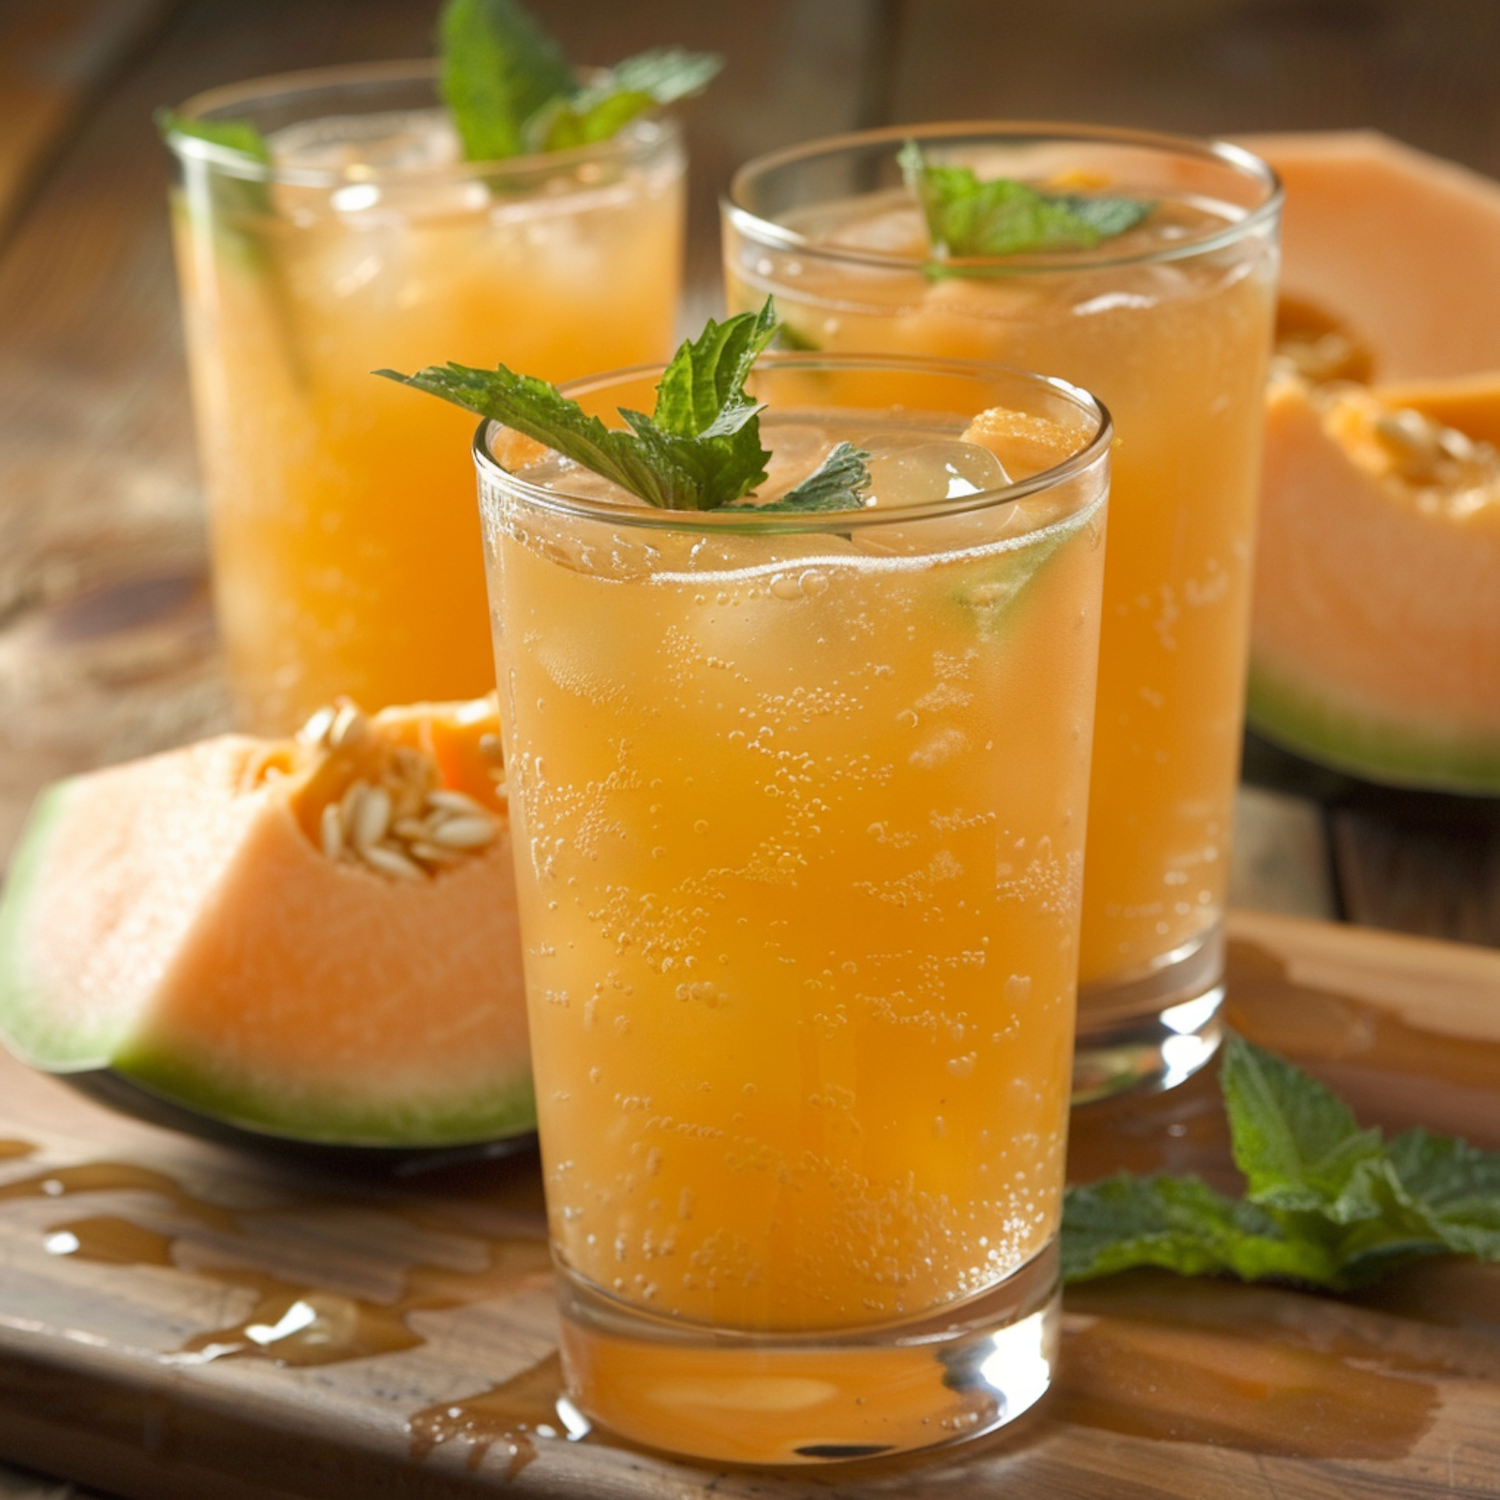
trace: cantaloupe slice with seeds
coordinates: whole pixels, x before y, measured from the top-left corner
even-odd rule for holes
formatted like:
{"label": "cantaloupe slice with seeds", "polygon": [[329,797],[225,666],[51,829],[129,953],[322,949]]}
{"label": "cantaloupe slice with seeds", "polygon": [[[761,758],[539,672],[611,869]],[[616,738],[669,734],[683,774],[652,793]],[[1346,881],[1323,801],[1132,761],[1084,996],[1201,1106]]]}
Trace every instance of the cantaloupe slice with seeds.
{"label": "cantaloupe slice with seeds", "polygon": [[[421,1146],[488,1140],[530,1130],[535,1124],[505,796],[493,776],[496,726],[492,703],[394,709],[363,721],[341,746],[228,736],[58,783],[43,793],[23,834],[0,900],[0,1035],[23,1060],[59,1073],[106,1068],[173,1103],[252,1131],[338,1145]],[[323,809],[372,794],[381,785],[388,802],[406,802],[406,838],[386,826],[378,842],[410,868],[393,876],[345,836],[333,858],[325,847]],[[458,826],[458,848],[419,837]]]}
{"label": "cantaloupe slice with seeds", "polygon": [[[1475,793],[1500,793],[1500,457],[1488,445],[1472,448],[1469,462],[1438,460],[1424,469],[1421,452],[1402,454],[1402,426],[1423,431],[1414,417],[1427,416],[1431,442],[1457,437],[1434,417],[1450,409],[1438,400],[1428,414],[1420,394],[1409,390],[1401,407],[1359,387],[1318,389],[1287,379],[1270,390],[1261,524],[1266,543],[1258,561],[1249,698],[1250,720],[1288,747],[1329,765],[1385,782]],[[1382,422],[1392,437],[1384,444],[1376,436]],[[1500,382],[1493,403],[1500,413]]]}
{"label": "cantaloupe slice with seeds", "polygon": [[1455,376],[1500,368],[1500,183],[1372,131],[1250,136],[1244,143],[1274,166],[1284,185],[1282,294],[1292,321],[1320,315],[1335,321],[1369,356],[1369,366],[1356,378],[1377,383]]}
{"label": "cantaloupe slice with seeds", "polygon": [[1245,142],[1267,158],[1285,182],[1283,299],[1278,331],[1286,368],[1270,390],[1251,647],[1249,722],[1260,733],[1310,758],[1374,781],[1485,795],[1500,793],[1500,497],[1495,478],[1398,472],[1361,438],[1352,405],[1340,410],[1339,383],[1359,382],[1369,409],[1389,423],[1404,410],[1480,444],[1500,445],[1500,184],[1371,132],[1256,137]]}

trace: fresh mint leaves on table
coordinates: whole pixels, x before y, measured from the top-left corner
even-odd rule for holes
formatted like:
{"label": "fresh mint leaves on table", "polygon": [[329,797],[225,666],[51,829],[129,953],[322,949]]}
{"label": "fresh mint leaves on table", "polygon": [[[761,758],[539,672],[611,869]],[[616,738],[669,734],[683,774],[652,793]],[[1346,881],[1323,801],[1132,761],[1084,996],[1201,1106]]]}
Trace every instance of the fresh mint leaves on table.
{"label": "fresh mint leaves on table", "polygon": [[913,139],[904,145],[897,158],[908,187],[923,209],[933,252],[939,257],[989,258],[1028,253],[1088,249],[1135,226],[1153,210],[1154,202],[1127,197],[1046,192],[1011,178],[980,180],[971,168],[932,164]]}
{"label": "fresh mint leaves on table", "polygon": [[[742,313],[717,324],[711,319],[697,339],[684,342],[662,375],[652,416],[621,408],[628,430],[610,429],[544,380],[511,372],[503,364],[490,371],[456,364],[429,367],[409,376],[385,369],[375,373],[433,394],[539,441],[650,504],[666,509],[700,511],[721,509],[747,497],[766,479],[769,454],[760,443],[759,415],[763,407],[744,391],[755,360],[778,333],[773,305],[769,298],[759,313]],[[849,443],[838,443],[809,477],[773,502],[754,507],[757,513],[834,511],[861,508],[870,482],[864,453]]]}
{"label": "fresh mint leaves on table", "polygon": [[642,112],[700,92],[722,67],[722,59],[677,48],[655,49],[619,63],[593,83],[580,85],[555,39],[515,0],[449,0],[440,18],[441,86],[469,161],[492,161],[534,151],[552,151],[606,140]]}
{"label": "fresh mint leaves on table", "polygon": [[1098,1183],[1068,1189],[1063,1215],[1062,1274],[1066,1281],[1081,1281],[1147,1265],[1188,1275],[1229,1274],[1244,1280],[1277,1280],[1340,1292],[1368,1284],[1398,1265],[1427,1256],[1456,1253],[1500,1262],[1500,1155],[1415,1128],[1386,1141],[1377,1129],[1361,1129],[1349,1108],[1332,1091],[1286,1061],[1237,1037],[1225,1045],[1220,1077],[1236,1164],[1247,1180],[1245,1199],[1230,1199],[1194,1177],[1118,1175]]}

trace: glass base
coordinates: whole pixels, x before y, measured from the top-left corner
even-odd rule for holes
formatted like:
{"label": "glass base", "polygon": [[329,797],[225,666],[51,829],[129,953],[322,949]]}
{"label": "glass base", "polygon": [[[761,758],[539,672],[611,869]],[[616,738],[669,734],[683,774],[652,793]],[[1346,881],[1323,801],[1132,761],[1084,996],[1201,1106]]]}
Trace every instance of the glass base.
{"label": "glass base", "polygon": [[800,1465],[875,1457],[967,1440],[1004,1425],[1032,1406],[1050,1386],[1059,1339],[1056,1240],[997,1287],[923,1318],[862,1329],[760,1334],[718,1330],[653,1315],[606,1297],[560,1267],[561,1352],[568,1397],[589,1419],[637,1443],[692,1458],[760,1465]]}
{"label": "glass base", "polygon": [[1103,982],[1080,986],[1072,1100],[1074,1106],[1127,1092],[1169,1089],[1185,1081],[1212,1059],[1223,1037],[1224,947],[1222,925],[1218,925],[1145,975],[1122,983]]}

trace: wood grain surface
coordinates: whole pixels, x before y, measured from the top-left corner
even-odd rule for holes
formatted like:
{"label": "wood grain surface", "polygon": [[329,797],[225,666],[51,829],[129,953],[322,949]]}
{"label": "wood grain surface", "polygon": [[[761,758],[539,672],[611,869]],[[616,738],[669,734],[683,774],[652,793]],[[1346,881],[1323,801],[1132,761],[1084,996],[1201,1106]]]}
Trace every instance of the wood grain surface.
{"label": "wood grain surface", "polygon": [[[682,1465],[569,1427],[555,1404],[560,1391],[539,1174],[533,1155],[401,1178],[255,1159],[107,1114],[58,1082],[0,1062],[0,1455],[135,1497],[558,1496],[688,1500],[692,1497],[920,1496],[997,1493],[1129,1499],[1500,1494],[1500,1268],[1453,1259],[1413,1267],[1353,1299],[1140,1274],[1069,1289],[1060,1384],[1039,1412],[1002,1435],[942,1455],[783,1476]],[[1367,1121],[1398,1129],[1414,1120],[1500,1148],[1500,953],[1276,917],[1237,917],[1231,940],[1230,1000],[1235,1026],[1335,1082]],[[1213,1077],[1204,1075],[1169,1095],[1077,1113],[1069,1170],[1087,1181],[1118,1169],[1195,1171],[1227,1189],[1237,1188]]]}

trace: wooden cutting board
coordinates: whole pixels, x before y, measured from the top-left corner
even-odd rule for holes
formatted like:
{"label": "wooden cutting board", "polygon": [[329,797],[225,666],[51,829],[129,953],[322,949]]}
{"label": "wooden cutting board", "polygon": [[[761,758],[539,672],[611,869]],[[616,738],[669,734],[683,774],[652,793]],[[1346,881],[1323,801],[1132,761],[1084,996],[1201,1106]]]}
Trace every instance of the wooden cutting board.
{"label": "wooden cutting board", "polygon": [[[538,1169],[534,1154],[397,1178],[259,1160],[112,1115],[58,1082],[0,1062],[0,1456],[132,1497],[440,1497],[502,1494],[591,1497],[1028,1495],[1125,1500],[1500,1495],[1500,1269],[1451,1259],[1405,1270],[1374,1291],[1349,1300],[1140,1273],[1069,1292],[1061,1381],[1040,1410],[1000,1435],[939,1456],[784,1475],[690,1468],[575,1429],[557,1411],[559,1383]],[[1232,926],[1231,1001],[1235,1026],[1335,1083],[1368,1121],[1395,1128],[1418,1122],[1500,1148],[1500,953],[1322,924],[1240,914]],[[1081,1180],[1123,1168],[1189,1170],[1234,1187],[1215,1084],[1203,1077],[1165,1097],[1097,1107],[1075,1117],[1072,1171]]]}

